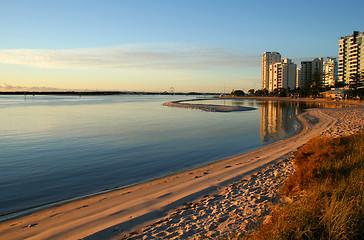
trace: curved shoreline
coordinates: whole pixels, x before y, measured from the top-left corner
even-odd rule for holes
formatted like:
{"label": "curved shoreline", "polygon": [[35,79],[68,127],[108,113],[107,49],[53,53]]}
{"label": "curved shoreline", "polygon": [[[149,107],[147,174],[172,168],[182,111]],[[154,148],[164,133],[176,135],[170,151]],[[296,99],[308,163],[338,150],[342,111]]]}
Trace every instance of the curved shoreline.
{"label": "curved shoreline", "polygon": [[335,124],[337,120],[325,114],[318,109],[312,109],[301,114],[297,118],[301,122],[302,130],[293,136],[252,152],[226,159],[191,170],[123,189],[72,202],[59,206],[43,210],[27,216],[0,223],[0,236],[7,239],[22,239],[26,238],[33,239],[62,239],[66,237],[70,239],[84,238],[91,235],[90,239],[95,238],[110,238],[121,233],[140,228],[153,221],[167,215],[167,213],[175,208],[205,195],[212,193],[223,186],[256,172],[263,168],[288,156],[307,141]]}

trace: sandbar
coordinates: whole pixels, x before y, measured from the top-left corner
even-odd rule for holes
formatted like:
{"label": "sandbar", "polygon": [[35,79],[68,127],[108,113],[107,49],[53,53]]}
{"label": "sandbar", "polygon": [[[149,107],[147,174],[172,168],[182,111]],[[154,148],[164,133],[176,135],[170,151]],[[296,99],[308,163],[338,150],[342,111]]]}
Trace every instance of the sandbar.
{"label": "sandbar", "polygon": [[254,110],[257,109],[252,107],[238,106],[225,106],[219,105],[205,104],[201,104],[187,103],[187,101],[194,102],[192,101],[209,100],[207,99],[198,99],[194,100],[184,100],[168,102],[163,104],[165,106],[175,107],[184,108],[197,109],[210,112],[224,112],[243,111],[247,111]]}

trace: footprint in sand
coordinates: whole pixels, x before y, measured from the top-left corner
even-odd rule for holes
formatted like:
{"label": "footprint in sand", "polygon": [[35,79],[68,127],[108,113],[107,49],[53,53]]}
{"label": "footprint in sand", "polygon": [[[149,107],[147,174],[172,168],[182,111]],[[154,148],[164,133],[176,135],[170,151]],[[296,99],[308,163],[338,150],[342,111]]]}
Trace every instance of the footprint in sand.
{"label": "footprint in sand", "polygon": [[31,224],[27,225],[29,226],[25,226],[22,228],[30,228],[38,225],[38,223],[35,223]]}
{"label": "footprint in sand", "polygon": [[59,212],[61,213],[56,213],[56,214],[49,216],[52,218],[63,214],[63,212]]}
{"label": "footprint in sand", "polygon": [[86,208],[90,205],[86,205],[82,206],[77,208],[77,209],[81,209]]}
{"label": "footprint in sand", "polygon": [[10,227],[12,227],[17,225],[23,222],[16,222],[18,223],[11,224]]}

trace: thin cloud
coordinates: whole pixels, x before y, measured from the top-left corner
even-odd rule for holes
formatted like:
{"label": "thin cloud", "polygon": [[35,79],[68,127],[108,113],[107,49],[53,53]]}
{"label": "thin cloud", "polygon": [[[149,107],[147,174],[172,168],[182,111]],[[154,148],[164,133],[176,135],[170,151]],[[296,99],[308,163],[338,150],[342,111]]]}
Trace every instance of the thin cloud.
{"label": "thin cloud", "polygon": [[0,91],[3,92],[15,92],[22,91],[27,92],[25,91],[44,92],[51,92],[68,91],[88,91],[90,90],[70,89],[55,88],[49,87],[35,87],[37,86],[31,87],[19,86],[15,86],[5,83],[1,84],[0,85]]}
{"label": "thin cloud", "polygon": [[7,64],[16,64],[27,65],[42,68],[69,69],[195,69],[218,68],[246,68],[259,66],[260,62],[260,55],[251,55],[237,52],[229,49],[217,48],[184,47],[166,44],[167,45],[153,45],[127,46],[104,48],[71,49],[65,50],[29,49],[14,49],[0,50],[0,63]]}

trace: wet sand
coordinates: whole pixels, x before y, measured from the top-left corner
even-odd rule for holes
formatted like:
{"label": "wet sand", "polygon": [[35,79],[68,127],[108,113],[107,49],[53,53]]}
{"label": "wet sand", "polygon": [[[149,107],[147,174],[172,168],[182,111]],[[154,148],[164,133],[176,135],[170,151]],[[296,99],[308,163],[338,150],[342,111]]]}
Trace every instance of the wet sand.
{"label": "wet sand", "polygon": [[[172,175],[159,179],[127,188],[76,201],[37,212],[28,216],[0,223],[0,239],[107,239],[114,238],[119,239],[123,237],[139,239],[195,239],[201,236],[213,238],[236,230],[238,225],[247,230],[251,228],[261,219],[268,214],[269,205],[277,199],[276,189],[294,169],[291,156],[295,151],[311,138],[318,135],[336,133],[344,126],[350,126],[343,132],[354,129],[351,125],[357,124],[358,131],[362,131],[363,125],[353,118],[360,118],[362,122],[364,114],[363,108],[345,108],[341,109],[311,109],[298,116],[303,128],[298,134],[255,151],[220,161],[192,170]],[[346,118],[337,118],[347,112]],[[131,230],[136,233],[130,235]]]}

